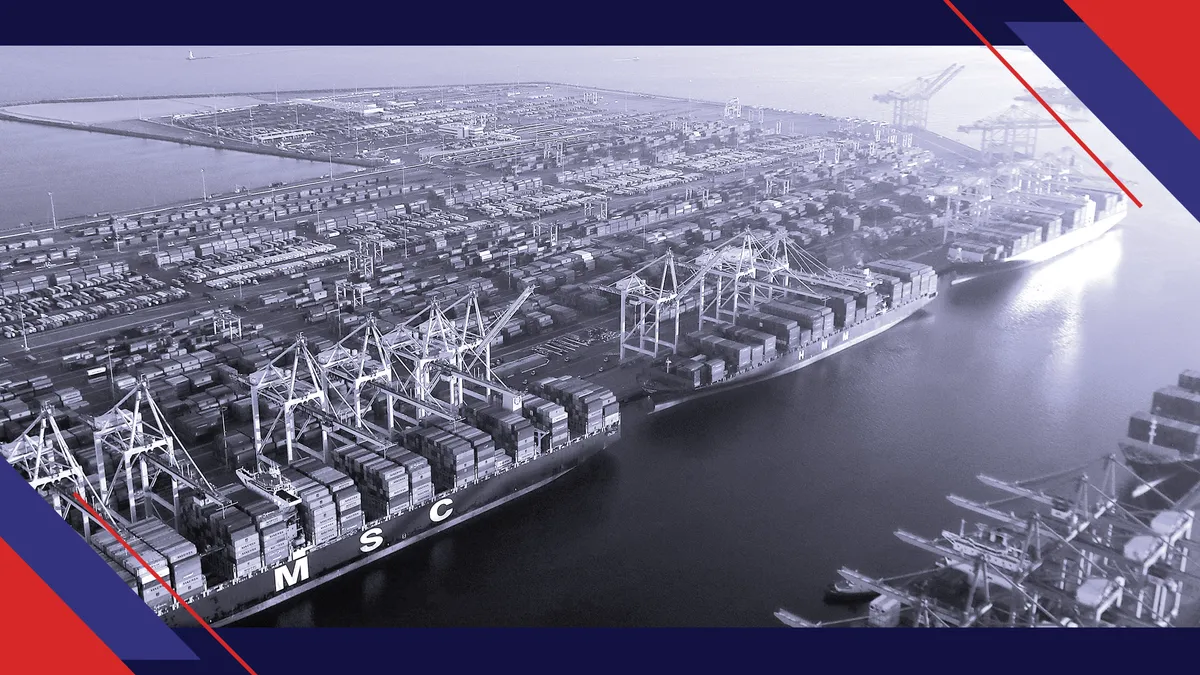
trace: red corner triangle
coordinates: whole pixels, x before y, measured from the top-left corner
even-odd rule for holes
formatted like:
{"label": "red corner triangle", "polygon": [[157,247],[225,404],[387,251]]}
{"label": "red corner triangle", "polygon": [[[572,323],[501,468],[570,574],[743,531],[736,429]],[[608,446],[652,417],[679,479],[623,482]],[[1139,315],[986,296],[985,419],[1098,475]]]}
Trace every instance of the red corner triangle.
{"label": "red corner triangle", "polygon": [[1068,5],[1151,91],[1195,134],[1200,138],[1200,88],[1196,87],[1194,79],[1195,57],[1195,27],[1200,16],[1200,4],[1189,2],[1158,3],[1159,7],[1148,7],[1146,3],[1131,3],[1126,0],[1066,0]]}
{"label": "red corner triangle", "polygon": [[131,671],[16,553],[4,540],[0,538],[0,577],[3,581],[4,610],[0,612],[0,643],[8,647],[0,655],[0,672],[21,673],[85,673],[89,675],[133,675]]}

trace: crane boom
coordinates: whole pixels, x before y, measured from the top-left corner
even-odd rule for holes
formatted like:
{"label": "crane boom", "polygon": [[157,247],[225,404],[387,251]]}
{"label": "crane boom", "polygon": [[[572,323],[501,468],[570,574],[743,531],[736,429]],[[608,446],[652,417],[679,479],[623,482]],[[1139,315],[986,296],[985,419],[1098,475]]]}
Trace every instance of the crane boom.
{"label": "crane boom", "polygon": [[935,79],[930,85],[925,97],[931,97],[943,88],[960,73],[966,66],[956,64],[952,64]]}

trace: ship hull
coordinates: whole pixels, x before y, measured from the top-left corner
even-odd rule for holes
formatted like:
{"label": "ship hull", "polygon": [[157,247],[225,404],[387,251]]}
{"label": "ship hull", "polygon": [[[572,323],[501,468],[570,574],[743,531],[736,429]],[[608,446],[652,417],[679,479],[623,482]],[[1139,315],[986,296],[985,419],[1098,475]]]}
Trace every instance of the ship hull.
{"label": "ship hull", "polygon": [[976,263],[968,262],[956,262],[953,268],[957,275],[951,283],[954,285],[967,282],[984,276],[1013,271],[1045,262],[1076,249],[1101,237],[1122,222],[1127,214],[1126,210],[1122,209],[1101,217],[1089,226],[1072,230],[1048,242],[1039,245],[1014,257],[997,261]]}
{"label": "ship hull", "polygon": [[873,318],[835,333],[827,338],[781,354],[776,359],[758,367],[746,370],[721,382],[694,389],[671,391],[657,391],[648,395],[648,413],[653,414],[706,396],[763,381],[799,370],[869,339],[898,324],[921,310],[936,298],[936,294],[914,300]]}
{"label": "ship hull", "polygon": [[1174,461],[1149,459],[1142,455],[1132,455],[1128,453],[1124,453],[1125,464],[1140,478],[1144,481],[1152,481],[1175,478],[1195,480],[1200,476],[1200,458],[1180,459]]}
{"label": "ship hull", "polygon": [[[451,492],[441,493],[428,502],[381,521],[367,524],[364,528],[254,574],[214,588],[189,601],[189,606],[213,626],[228,625],[275,605],[303,594],[324,583],[372,563],[547,485],[619,439],[621,429],[616,428],[578,440],[489,478]],[[162,613],[165,622],[173,627],[197,625],[184,607],[175,606]]]}

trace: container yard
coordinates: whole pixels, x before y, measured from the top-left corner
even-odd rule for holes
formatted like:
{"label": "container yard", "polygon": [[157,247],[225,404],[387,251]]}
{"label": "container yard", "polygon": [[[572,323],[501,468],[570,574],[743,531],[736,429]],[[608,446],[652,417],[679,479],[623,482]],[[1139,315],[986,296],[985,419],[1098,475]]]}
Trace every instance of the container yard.
{"label": "container yard", "polygon": [[[358,93],[176,117],[168,123],[220,137],[312,154],[377,160],[381,168],[297,184],[207,196],[199,203],[53,222],[50,237],[16,234],[0,239],[0,423],[0,453],[29,479],[145,602],[175,626],[191,620],[72,499],[78,491],[207,619],[224,626],[547,485],[620,438],[622,404],[643,398],[654,413],[717,391],[791,373],[879,334],[934,303],[949,250],[993,247],[1009,259],[1038,248],[1038,238],[1083,226],[1121,206],[1098,192],[1047,182],[1035,209],[939,247],[961,192],[943,194],[947,179],[962,179],[962,167],[888,126],[725,104],[657,100],[560,87],[524,85]],[[794,121],[807,120],[809,133],[795,134]]]}

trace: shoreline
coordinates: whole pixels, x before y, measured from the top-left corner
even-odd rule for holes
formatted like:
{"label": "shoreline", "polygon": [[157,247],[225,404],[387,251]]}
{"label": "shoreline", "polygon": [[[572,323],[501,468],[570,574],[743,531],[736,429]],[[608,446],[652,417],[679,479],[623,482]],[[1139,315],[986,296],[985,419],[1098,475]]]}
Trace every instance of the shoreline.
{"label": "shoreline", "polygon": [[[322,162],[326,160],[301,153],[288,151],[268,146],[260,146],[233,141],[222,144],[215,139],[180,137],[146,131],[123,129],[115,127],[17,115],[0,108],[0,121],[24,123],[84,132],[101,133],[125,137],[167,142],[213,149],[264,155],[315,162]],[[332,163],[358,167],[375,168],[383,166],[379,161],[339,158],[334,158]],[[112,124],[139,122],[143,120],[124,120]]]}
{"label": "shoreline", "polygon": [[[198,99],[232,97],[259,98],[266,96],[314,94],[336,95],[345,89],[294,89],[271,92],[229,92],[136,96],[118,95],[95,97],[65,98],[0,103],[0,121],[33,124],[70,130],[99,133],[203,147],[317,162],[323,159],[299,152],[230,140],[221,143],[219,139],[180,130],[178,135],[147,130],[122,128],[118,125],[134,123],[159,124],[151,120],[122,120],[93,124],[18,114],[10,109],[24,106],[87,103],[110,103],[140,100]],[[722,102],[617,89],[543,81],[503,82],[462,85],[468,87],[495,86],[548,86],[628,96],[633,96],[705,106],[724,106]],[[334,157],[333,163],[356,167],[379,168],[386,166],[386,161]],[[763,110],[802,116],[824,118],[820,113],[789,111],[763,107]],[[402,88],[406,91],[438,90],[445,89],[447,85],[421,85]],[[400,86],[358,88],[360,92],[401,88]]]}

